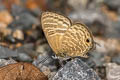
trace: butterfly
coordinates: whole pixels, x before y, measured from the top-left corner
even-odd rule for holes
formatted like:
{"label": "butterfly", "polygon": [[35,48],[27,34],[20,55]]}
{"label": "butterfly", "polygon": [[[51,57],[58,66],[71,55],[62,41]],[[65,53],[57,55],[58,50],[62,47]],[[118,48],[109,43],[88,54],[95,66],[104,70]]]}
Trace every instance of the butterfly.
{"label": "butterfly", "polygon": [[94,44],[93,36],[92,34],[86,25],[85,25],[81,23],[72,23],[72,21],[68,18],[62,15],[52,12],[43,12],[41,16],[41,23],[43,31],[47,39],[50,46],[53,50],[55,52],[56,56],[64,58],[71,57],[76,57],[78,56],[86,58],[89,56],[87,56],[88,50],[89,52],[92,48],[93,50]]}

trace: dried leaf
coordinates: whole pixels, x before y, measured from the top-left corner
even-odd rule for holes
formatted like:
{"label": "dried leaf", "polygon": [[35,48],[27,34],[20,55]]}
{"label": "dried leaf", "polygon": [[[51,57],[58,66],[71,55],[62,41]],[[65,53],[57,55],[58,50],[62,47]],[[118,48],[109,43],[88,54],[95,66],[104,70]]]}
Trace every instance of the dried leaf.
{"label": "dried leaf", "polygon": [[31,64],[29,63],[21,63],[23,62],[20,63],[10,64],[6,66],[0,68],[0,80],[48,80],[46,76],[41,72],[40,71],[40,70]]}

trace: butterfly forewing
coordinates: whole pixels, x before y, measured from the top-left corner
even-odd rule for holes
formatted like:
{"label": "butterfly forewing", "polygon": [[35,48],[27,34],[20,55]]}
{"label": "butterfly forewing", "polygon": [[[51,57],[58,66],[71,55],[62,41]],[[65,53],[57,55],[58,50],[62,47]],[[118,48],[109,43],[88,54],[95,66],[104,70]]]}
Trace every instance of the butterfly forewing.
{"label": "butterfly forewing", "polygon": [[69,27],[71,26],[71,21],[67,18],[61,15],[51,12],[45,12],[43,13],[42,14],[41,19],[42,27],[47,39],[49,44],[52,48],[56,54],[57,54],[61,47],[60,48],[61,40],[64,34],[68,28]]}

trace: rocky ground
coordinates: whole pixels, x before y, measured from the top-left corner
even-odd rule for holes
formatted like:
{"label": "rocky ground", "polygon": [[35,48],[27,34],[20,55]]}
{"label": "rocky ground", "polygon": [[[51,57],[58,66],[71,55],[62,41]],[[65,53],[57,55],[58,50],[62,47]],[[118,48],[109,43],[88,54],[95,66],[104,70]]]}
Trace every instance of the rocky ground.
{"label": "rocky ground", "polygon": [[[9,72],[8,71],[9,74],[2,70],[3,67],[12,73],[16,73],[16,69],[15,71],[13,67],[8,69],[9,65],[12,64],[23,62],[27,62],[31,63],[35,66],[40,70],[40,72],[44,74],[44,80],[48,79],[51,80],[119,80],[120,78],[120,0],[0,0],[0,74],[3,73],[7,75],[4,75],[0,76],[0,79],[6,80],[10,80],[12,79]],[[62,14],[69,17],[73,22],[81,22],[87,25],[93,33],[95,42],[97,43],[95,51],[89,52],[89,58],[85,59],[79,57],[72,60],[64,61],[63,65],[60,64],[60,60],[58,59],[53,58],[54,54],[45,37],[41,27],[40,18],[42,12],[44,12],[45,11],[51,11]],[[22,80],[24,76],[19,76],[24,73],[19,71],[19,75],[14,76],[17,77],[21,77]],[[33,77],[33,78],[30,79],[39,80],[34,76],[26,76],[29,77]],[[20,66],[15,66],[18,67]],[[26,67],[25,70],[27,69]],[[36,73],[31,73],[34,74]],[[4,77],[6,78],[1,78]]]}

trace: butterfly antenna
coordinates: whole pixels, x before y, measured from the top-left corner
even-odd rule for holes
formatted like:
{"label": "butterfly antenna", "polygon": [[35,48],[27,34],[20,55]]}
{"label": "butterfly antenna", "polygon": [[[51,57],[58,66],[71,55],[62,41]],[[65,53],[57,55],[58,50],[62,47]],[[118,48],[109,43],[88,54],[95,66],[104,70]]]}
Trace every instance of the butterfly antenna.
{"label": "butterfly antenna", "polygon": [[94,41],[93,45],[94,43],[94,45],[92,50],[96,50],[96,45],[100,47],[102,46],[98,43]]}
{"label": "butterfly antenna", "polygon": [[95,43],[94,41],[95,45],[96,45],[100,47],[102,46],[98,43],[96,41]]}

